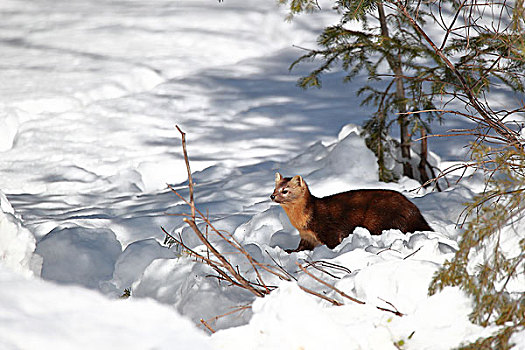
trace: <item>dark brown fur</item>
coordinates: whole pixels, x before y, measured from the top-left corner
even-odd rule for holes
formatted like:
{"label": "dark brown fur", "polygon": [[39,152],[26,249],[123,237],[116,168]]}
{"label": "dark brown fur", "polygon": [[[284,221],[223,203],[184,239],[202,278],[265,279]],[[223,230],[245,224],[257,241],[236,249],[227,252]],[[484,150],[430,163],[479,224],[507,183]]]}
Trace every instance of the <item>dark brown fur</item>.
{"label": "dark brown fur", "polygon": [[284,178],[277,172],[276,177],[276,187],[270,198],[280,204],[287,214],[293,226],[299,230],[301,240],[298,247],[295,251],[310,250],[318,245],[325,244],[330,248],[334,248],[358,226],[366,228],[374,235],[380,235],[383,230],[398,229],[403,232],[428,231],[433,231],[416,206],[400,193],[390,190],[355,190],[320,198],[312,195],[302,177]]}

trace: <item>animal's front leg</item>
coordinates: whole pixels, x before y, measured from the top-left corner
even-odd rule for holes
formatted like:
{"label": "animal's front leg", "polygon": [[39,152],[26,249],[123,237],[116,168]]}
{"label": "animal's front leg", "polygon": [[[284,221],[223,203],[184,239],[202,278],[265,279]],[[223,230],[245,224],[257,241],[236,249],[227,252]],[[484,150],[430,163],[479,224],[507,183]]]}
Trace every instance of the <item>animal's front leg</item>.
{"label": "animal's front leg", "polygon": [[317,246],[310,241],[302,238],[301,239],[297,248],[296,249],[292,249],[284,250],[288,253],[297,252],[305,250],[312,250]]}

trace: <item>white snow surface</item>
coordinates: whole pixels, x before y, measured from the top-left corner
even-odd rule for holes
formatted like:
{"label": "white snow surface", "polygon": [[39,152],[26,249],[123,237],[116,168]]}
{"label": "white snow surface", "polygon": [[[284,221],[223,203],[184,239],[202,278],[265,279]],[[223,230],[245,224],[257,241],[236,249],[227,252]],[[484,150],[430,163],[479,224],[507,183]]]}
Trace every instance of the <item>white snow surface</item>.
{"label": "white snow surface", "polygon": [[0,265],[0,282],[2,286],[0,290],[0,348],[5,349],[165,349],[182,348],[213,349],[210,340],[188,320],[175,313],[172,309],[151,300],[143,299],[133,299],[114,301],[110,300],[96,292],[86,289],[72,286],[66,287],[49,282],[20,276]]}
{"label": "white snow surface", "polygon": [[[313,47],[318,30],[338,19],[326,11],[285,22],[286,12],[273,1],[73,0],[3,0],[0,4],[0,283],[0,348],[11,349],[166,349],[170,348],[223,349],[449,349],[494,332],[470,323],[471,300],[459,289],[449,288],[429,298],[427,289],[434,272],[456,251],[462,231],[455,224],[464,206],[483,185],[478,175],[441,193],[419,189],[417,182],[405,178],[389,185],[378,181],[376,160],[359,135],[359,126],[371,114],[354,95],[367,79],[362,75],[346,86],[340,82],[345,73],[335,70],[324,78],[322,89],[303,91],[295,86],[296,80],[314,66],[302,66],[290,72],[287,67],[303,52],[298,47]],[[360,227],[332,251],[323,245],[311,251],[288,254],[283,250],[297,247],[299,238],[282,209],[269,200],[276,171],[288,176],[301,174],[317,197],[358,188],[395,189],[413,200],[435,231],[404,234],[394,229],[375,237]],[[197,251],[205,250],[183,219],[189,208],[165,186],[169,183],[187,197],[186,174],[176,123],[187,133],[188,149],[196,187],[195,200],[217,228],[231,233],[260,263],[278,263],[298,280],[291,283],[263,273],[264,283],[278,288],[263,299],[213,278],[214,271],[175,247],[167,247],[161,226]],[[432,158],[440,166],[452,164],[463,156],[466,139],[431,139]],[[319,261],[340,266],[308,270],[365,304],[354,303],[299,272],[296,264]],[[525,222],[503,229],[502,243],[514,255],[517,241],[525,235]],[[246,277],[254,281],[256,276],[241,255],[227,255]],[[301,285],[345,304],[336,307],[299,289]],[[525,276],[508,283],[514,293],[525,292]],[[525,349],[525,331],[513,336],[517,348]],[[224,253],[230,248],[210,233],[210,240]],[[217,331],[210,338],[200,322],[202,318]],[[447,122],[456,129],[463,122],[455,120]],[[130,289],[131,299],[117,298]],[[448,129],[446,122],[435,131]],[[402,318],[389,311],[403,312]]]}

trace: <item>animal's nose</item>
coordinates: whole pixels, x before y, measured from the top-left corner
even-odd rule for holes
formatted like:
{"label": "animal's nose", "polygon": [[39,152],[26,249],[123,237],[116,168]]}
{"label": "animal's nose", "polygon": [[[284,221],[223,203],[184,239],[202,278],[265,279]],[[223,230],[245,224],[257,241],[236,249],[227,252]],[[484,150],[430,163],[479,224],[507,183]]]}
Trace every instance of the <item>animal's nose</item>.
{"label": "animal's nose", "polygon": [[275,199],[275,195],[271,194],[273,195],[270,195],[271,200],[274,200]]}

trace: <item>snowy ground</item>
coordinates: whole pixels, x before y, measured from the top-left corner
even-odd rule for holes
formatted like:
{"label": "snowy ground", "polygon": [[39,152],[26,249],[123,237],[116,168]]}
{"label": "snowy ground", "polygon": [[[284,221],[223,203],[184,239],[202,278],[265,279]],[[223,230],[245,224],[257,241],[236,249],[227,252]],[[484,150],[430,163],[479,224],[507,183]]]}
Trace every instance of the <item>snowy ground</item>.
{"label": "snowy ground", "polygon": [[[5,0],[0,3],[0,249],[0,349],[95,348],[160,349],[178,347],[241,349],[298,348],[405,349],[447,349],[491,332],[468,322],[470,303],[461,291],[451,288],[429,298],[426,290],[433,273],[455,251],[461,231],[454,226],[460,211],[482,182],[476,177],[445,192],[412,191],[418,184],[404,178],[397,185],[377,182],[375,159],[356,132],[368,113],[353,95],[365,78],[343,86],[338,71],[326,77],[322,90],[303,91],[295,87],[295,81],[308,67],[289,73],[287,67],[302,52],[291,45],[311,46],[318,30],[336,19],[325,13],[284,22],[285,12],[272,1],[209,1]],[[289,256],[282,249],[295,247],[299,240],[281,208],[269,202],[275,171],[288,175],[302,174],[316,196],[358,188],[392,188],[403,192],[418,205],[435,231],[403,235],[393,229],[376,238],[360,228],[333,251],[323,247]],[[167,249],[160,226],[183,236],[185,243],[198,249],[199,243],[178,215],[188,210],[165,186],[168,182],[185,194],[186,173],[175,123],[186,132],[199,209],[207,210],[216,227],[231,233],[261,262],[278,261],[299,279],[298,283],[345,303],[337,308],[301,291],[296,284],[265,276],[267,284],[280,286],[270,296],[255,301],[251,294],[208,277],[210,270],[175,248]],[[342,265],[351,271],[330,271],[335,276],[319,275],[349,294],[368,303],[362,306],[342,299],[297,270],[296,262],[320,260]],[[447,164],[464,156],[463,139],[435,140],[431,144],[438,164]],[[198,322],[203,317],[218,331],[210,338]],[[253,302],[253,307],[217,320],[212,318]],[[231,259],[251,278],[248,265],[238,256]],[[397,307],[404,318],[376,309]],[[130,288],[133,297],[124,301],[117,298]],[[459,121],[449,121],[437,131],[458,126]],[[515,281],[515,290],[523,291],[524,280]],[[516,340],[525,348],[524,334]],[[517,238],[509,234],[509,245]]]}

